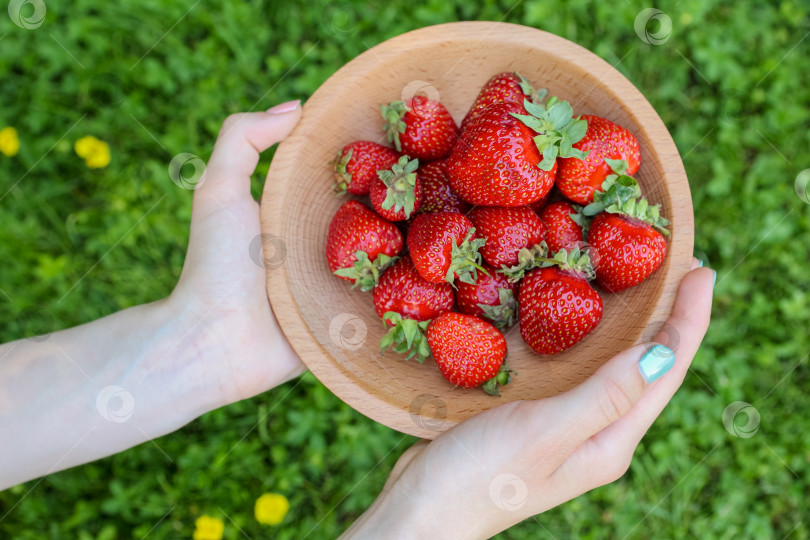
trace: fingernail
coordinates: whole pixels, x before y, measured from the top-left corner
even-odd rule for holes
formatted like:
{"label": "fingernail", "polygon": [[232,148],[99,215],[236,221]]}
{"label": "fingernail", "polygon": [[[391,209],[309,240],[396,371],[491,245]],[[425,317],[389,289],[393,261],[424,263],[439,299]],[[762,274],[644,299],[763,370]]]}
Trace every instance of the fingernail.
{"label": "fingernail", "polygon": [[659,378],[673,367],[675,360],[675,354],[671,349],[663,345],[656,344],[644,353],[639,362],[638,366],[641,374],[648,384]]}
{"label": "fingernail", "polygon": [[270,114],[280,114],[290,112],[294,110],[300,106],[300,100],[295,100],[287,102],[275,106],[265,111]]}
{"label": "fingernail", "polygon": [[713,270],[714,274],[713,279],[713,289],[716,284],[717,277],[717,273],[716,270]]}
{"label": "fingernail", "polygon": [[698,266],[699,267],[703,267],[704,265],[704,264],[703,260],[698,258],[699,263]]}

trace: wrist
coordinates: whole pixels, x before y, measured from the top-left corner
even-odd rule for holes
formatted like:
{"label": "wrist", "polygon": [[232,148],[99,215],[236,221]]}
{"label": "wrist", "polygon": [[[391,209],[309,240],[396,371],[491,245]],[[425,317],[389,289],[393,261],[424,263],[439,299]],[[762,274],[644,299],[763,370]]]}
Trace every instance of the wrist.
{"label": "wrist", "polygon": [[[490,537],[484,531],[486,524],[485,519],[470,512],[464,505],[469,499],[456,489],[456,483],[451,479],[420,477],[420,467],[418,463],[410,470],[404,470],[401,475],[387,485],[374,503],[341,538],[354,540],[375,539],[382,536],[394,538],[420,540],[424,538],[482,539]],[[399,462],[391,475],[400,467]]]}

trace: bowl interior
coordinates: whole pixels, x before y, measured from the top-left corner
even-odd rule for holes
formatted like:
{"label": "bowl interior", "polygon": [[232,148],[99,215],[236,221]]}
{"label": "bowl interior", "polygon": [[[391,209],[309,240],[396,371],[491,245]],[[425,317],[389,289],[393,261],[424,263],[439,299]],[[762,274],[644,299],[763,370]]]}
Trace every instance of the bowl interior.
{"label": "bowl interior", "polygon": [[[469,417],[506,401],[542,398],[564,392],[584,380],[612,355],[642,340],[651,340],[670,312],[678,282],[689,269],[693,237],[692,208],[687,179],[678,152],[666,128],[644,97],[619,72],[590,52],[566,40],[535,29],[503,23],[451,23],[417,30],[380,44],[353,60],[328,79],[304,106],[302,121],[276,152],[262,198],[262,222],[269,300],[284,332],[304,362],[322,382],[347,403],[368,416],[401,431],[430,438]],[[420,365],[391,352],[382,357],[377,346],[385,330],[373,308],[371,294],[351,290],[349,284],[330,275],[323,252],[330,218],[347,198],[334,196],[329,164],[340,147],[359,138],[384,143],[379,104],[420,94],[441,100],[459,123],[483,84],[493,73],[518,70],[535,85],[571,102],[576,114],[598,114],[629,128],[639,139],[643,161],[637,177],[648,200],[662,205],[662,213],[673,221],[667,256],[660,270],[639,286],[618,294],[603,294],[604,316],[598,328],[575,347],[552,357],[539,357],[522,340],[517,326],[506,332],[509,365],[519,373],[497,399],[481,391],[456,388],[442,378],[432,360]]]}

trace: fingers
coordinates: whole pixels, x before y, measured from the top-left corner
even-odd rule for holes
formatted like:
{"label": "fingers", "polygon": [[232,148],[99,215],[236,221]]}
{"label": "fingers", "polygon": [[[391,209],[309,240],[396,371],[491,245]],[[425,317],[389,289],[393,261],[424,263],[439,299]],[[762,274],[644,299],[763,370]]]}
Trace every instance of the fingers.
{"label": "fingers", "polygon": [[301,108],[298,100],[279,105],[265,112],[233,114],[226,119],[221,129],[206,170],[204,179],[195,192],[195,204],[204,206],[210,201],[217,201],[223,203],[237,199],[250,197],[250,178],[258,163],[260,153],[286,137],[296,125],[301,115]]}
{"label": "fingers", "polygon": [[647,387],[635,404],[615,421],[583,442],[552,476],[559,480],[561,484],[577,483],[580,493],[614,480],[623,475],[629,466],[634,451],[640,440],[680,386],[709,325],[714,275],[714,271],[707,268],[699,268],[690,272],[682,281],[672,314],[654,341],[669,342],[675,351],[675,363],[671,370],[657,382]]}

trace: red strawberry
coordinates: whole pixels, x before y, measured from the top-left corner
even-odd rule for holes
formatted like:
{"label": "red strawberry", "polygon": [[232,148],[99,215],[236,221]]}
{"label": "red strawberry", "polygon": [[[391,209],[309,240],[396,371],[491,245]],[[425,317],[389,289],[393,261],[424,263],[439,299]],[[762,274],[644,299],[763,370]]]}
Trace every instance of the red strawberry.
{"label": "red strawberry", "polygon": [[525,98],[537,104],[543,100],[548,92],[544,88],[536,92],[530,82],[517,72],[506,72],[493,75],[482,88],[468,113],[462,122],[461,126],[462,132],[472,120],[480,115],[482,111],[491,105],[498,103],[512,102],[522,104]]}
{"label": "red strawberry", "polygon": [[489,319],[499,330],[514,324],[518,313],[516,298],[518,287],[517,283],[510,282],[507,277],[494,268],[485,266],[489,274],[480,273],[475,284],[459,282],[456,291],[456,303],[460,312],[482,318]]}
{"label": "red strawberry", "polygon": [[511,370],[504,365],[507,349],[506,341],[502,334],[491,324],[479,318],[470,315],[448,312],[433,320],[427,328],[427,340],[437,365],[445,379],[457,386],[465,388],[473,388],[483,384],[484,390],[493,395],[498,395],[497,384],[508,384]]}
{"label": "red strawberry", "polygon": [[373,297],[375,309],[390,329],[380,342],[381,354],[390,348],[399,353],[407,353],[406,361],[414,357],[420,364],[431,355],[425,336],[425,333],[430,320],[453,309],[454,299],[451,285],[446,283],[430,283],[423,279],[416,271],[410,258],[406,255],[387,271],[383,274],[378,285],[374,288]]}
{"label": "red strawberry", "polygon": [[438,160],[423,165],[417,170],[423,193],[423,200],[419,212],[424,213],[448,211],[466,214],[469,210],[470,206],[458,196],[449,184],[449,180],[446,170],[446,160]]}
{"label": "red strawberry", "polygon": [[336,181],[333,188],[338,194],[350,193],[358,195],[368,195],[372,181],[377,180],[377,171],[391,168],[393,164],[397,162],[399,155],[391,149],[370,141],[357,141],[344,146],[333,162]]}
{"label": "red strawberry", "polygon": [[441,103],[422,96],[416,96],[404,102],[396,101],[381,106],[381,113],[386,122],[383,130],[387,133],[388,141],[394,144],[397,150],[412,157],[427,161],[442,158],[449,154],[458,136],[458,129],[451,115]]}
{"label": "red strawberry", "polygon": [[420,321],[424,321],[432,319],[444,312],[452,310],[454,302],[452,285],[445,283],[431,283],[422,278],[416,270],[410,257],[405,255],[383,274],[373,292],[373,299],[376,312],[381,318],[388,312],[395,312],[405,318]]}
{"label": "red strawberry", "polygon": [[604,212],[595,217],[589,231],[588,240],[592,247],[599,255],[598,264],[596,268],[596,278],[599,285],[609,292],[618,292],[637,285],[658,269],[665,258],[667,246],[664,236],[653,228],[650,223],[624,215]]}
{"label": "red strawberry", "polygon": [[533,269],[521,282],[519,295],[521,336],[536,353],[547,355],[558,353],[576,344],[595,328],[601,320],[603,308],[601,297],[589,284],[587,278],[590,263],[587,256],[574,249],[570,254],[563,251],[554,256],[560,266]]}
{"label": "red strawberry", "polygon": [[372,205],[379,215],[391,221],[399,221],[407,219],[420,207],[422,199],[422,192],[421,183],[416,172],[418,165],[418,160],[409,160],[408,156],[401,156],[398,161],[388,170],[381,170],[377,172],[378,178],[372,182],[369,195]]}
{"label": "red strawberry", "polygon": [[574,118],[570,103],[551,97],[545,107],[525,100],[522,106],[516,103],[502,103],[489,106],[467,125],[455,146],[447,164],[451,187],[465,200],[471,204],[493,206],[523,206],[539,200],[548,194],[554,182],[557,156],[583,156],[581,152],[570,147],[584,135],[584,122]]}
{"label": "red strawberry", "polygon": [[588,242],[598,257],[596,262],[596,282],[609,292],[618,292],[640,283],[659,268],[666,255],[666,242],[664,235],[670,235],[666,228],[670,222],[661,216],[659,205],[649,205],[646,199],[640,197],[640,191],[635,180],[628,176],[618,176],[610,175],[603,186],[604,191],[596,191],[594,202],[583,209],[582,213],[587,216],[596,215],[588,231]]}
{"label": "red strawberry", "polygon": [[640,148],[636,137],[626,129],[606,119],[597,116],[583,115],[582,119],[587,121],[587,131],[584,137],[572,147],[588,153],[586,159],[561,158],[558,163],[556,182],[561,192],[569,199],[579,204],[586,205],[592,201],[594,192],[599,189],[606,177],[612,173],[613,168],[617,174],[633,175],[638,171],[640,164]]}
{"label": "red strawberry", "polygon": [[329,226],[326,244],[326,255],[329,269],[339,277],[352,282],[363,291],[369,290],[376,285],[382,272],[393,263],[403,246],[403,237],[395,225],[381,218],[361,203],[356,201],[348,201],[338,209]]}
{"label": "red strawberry", "polygon": [[475,238],[475,230],[470,220],[461,214],[452,211],[418,215],[412,222],[407,237],[407,243],[411,257],[417,270],[422,277],[431,282],[438,283],[446,281],[452,284],[455,278],[468,283],[475,283],[477,270],[481,270],[481,256],[478,251],[486,240]]}
{"label": "red strawberry", "polygon": [[546,226],[546,232],[545,239],[551,252],[556,252],[560,250],[581,245],[584,240],[583,235],[583,228],[580,224],[584,218],[580,213],[582,208],[566,201],[561,201],[548,204],[538,215]]}
{"label": "red strawberry", "polygon": [[534,212],[539,214],[543,208],[547,205],[551,194],[551,191],[542,198],[537,201],[528,204],[527,206]]}
{"label": "red strawberry", "polygon": [[543,241],[545,234],[545,226],[539,217],[529,207],[513,207],[480,206],[473,209],[468,215],[476,230],[477,237],[486,239],[486,243],[480,250],[483,259],[490,265],[496,268],[504,266],[512,266],[518,264],[518,253],[520,249],[531,247]]}

